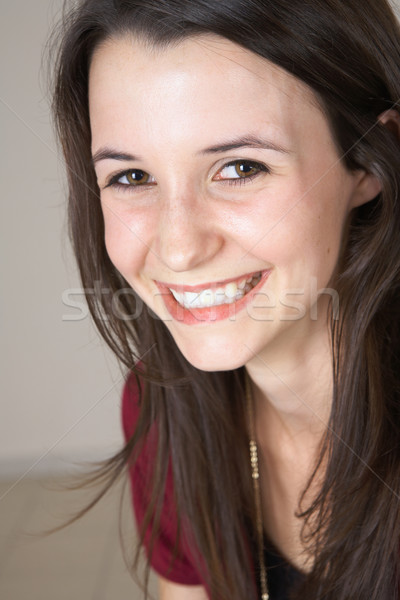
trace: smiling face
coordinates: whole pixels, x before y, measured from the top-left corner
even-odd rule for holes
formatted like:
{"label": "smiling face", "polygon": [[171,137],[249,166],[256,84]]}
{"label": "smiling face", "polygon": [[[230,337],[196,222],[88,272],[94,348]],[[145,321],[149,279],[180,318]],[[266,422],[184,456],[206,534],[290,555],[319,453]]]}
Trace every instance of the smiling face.
{"label": "smiling face", "polygon": [[95,51],[90,71],[89,97],[93,152],[105,224],[105,240],[110,259],[140,297],[164,321],[187,360],[202,370],[233,369],[250,361],[254,353],[265,356],[294,340],[301,344],[326,318],[326,295],[316,296],[316,290],[328,287],[334,275],[350,210],[379,193],[374,180],[362,172],[349,173],[339,160],[327,121],[310,90],[292,76],[253,53],[215,35],[188,39],[168,48],[159,49],[130,38],[110,40]]}

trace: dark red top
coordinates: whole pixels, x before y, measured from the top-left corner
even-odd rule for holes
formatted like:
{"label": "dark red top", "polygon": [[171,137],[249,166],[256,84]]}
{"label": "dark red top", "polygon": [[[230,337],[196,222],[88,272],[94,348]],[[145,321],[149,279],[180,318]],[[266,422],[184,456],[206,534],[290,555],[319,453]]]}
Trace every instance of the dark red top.
{"label": "dark red top", "polygon": [[[151,565],[159,575],[175,583],[190,585],[205,585],[194,564],[194,559],[190,550],[189,533],[182,535],[178,555],[171,568],[171,560],[177,534],[177,520],[175,506],[173,500],[173,483],[171,465],[169,465],[166,486],[166,490],[160,524],[161,528],[153,549]],[[157,437],[154,428],[149,434],[143,449],[140,454],[134,468],[130,474],[134,512],[138,525],[142,522],[147,506],[147,495],[145,489],[145,476],[148,472],[154,456]],[[122,422],[126,441],[131,437],[135,429],[139,413],[137,384],[134,377],[130,377],[124,388],[122,400]],[[145,539],[146,550],[150,537],[150,528]]]}
{"label": "dark red top", "polygon": [[[160,531],[156,538],[151,560],[151,566],[160,575],[166,579],[179,584],[194,585],[203,585],[210,598],[210,593],[208,587],[201,574],[202,568],[198,568],[194,556],[194,544],[190,537],[190,527],[182,525],[182,532],[176,560],[171,564],[175,542],[177,538],[177,517],[173,494],[173,480],[171,464],[169,464],[166,485],[166,489],[160,523]],[[134,513],[138,524],[142,523],[148,503],[149,493],[146,489],[145,481],[156,452],[157,434],[156,427],[152,427],[135,465],[131,470],[130,475]],[[278,552],[266,541],[265,559],[268,571],[268,585],[271,600],[287,600],[289,590],[301,575],[280,556]],[[128,380],[124,388],[122,400],[122,420],[125,439],[128,440],[134,433],[140,410],[138,403],[139,395],[135,377],[131,376]],[[151,531],[150,526],[145,537],[145,548],[147,553]],[[260,594],[258,577],[254,579],[254,592],[258,587],[258,598]],[[256,556],[256,548],[251,548],[249,543],[249,555]]]}

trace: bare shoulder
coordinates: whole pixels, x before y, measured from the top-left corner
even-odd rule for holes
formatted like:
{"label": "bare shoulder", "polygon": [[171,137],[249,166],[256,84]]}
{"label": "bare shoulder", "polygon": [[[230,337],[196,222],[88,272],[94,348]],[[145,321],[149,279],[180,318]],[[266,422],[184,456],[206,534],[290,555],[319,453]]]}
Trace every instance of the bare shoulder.
{"label": "bare shoulder", "polygon": [[204,587],[195,585],[183,585],[171,582],[161,577],[158,577],[159,585],[159,600],[209,600]]}

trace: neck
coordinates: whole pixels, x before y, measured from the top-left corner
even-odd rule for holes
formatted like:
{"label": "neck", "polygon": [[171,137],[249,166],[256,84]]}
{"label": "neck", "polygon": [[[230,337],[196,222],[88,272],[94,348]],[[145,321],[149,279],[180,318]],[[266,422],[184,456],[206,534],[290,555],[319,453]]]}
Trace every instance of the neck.
{"label": "neck", "polygon": [[292,328],[290,332],[290,340],[281,338],[280,342],[257,354],[246,366],[252,384],[256,415],[258,439],[261,444],[278,439],[282,442],[283,436],[293,440],[304,441],[320,440],[327,426],[331,407],[332,391],[332,361],[328,325],[322,321],[300,323],[295,336]]}
{"label": "neck", "polygon": [[253,394],[254,410],[254,433],[259,451],[260,485],[262,504],[262,521],[269,537],[282,554],[297,568],[306,572],[312,568],[313,559],[304,546],[301,537],[303,522],[296,517],[299,508],[309,506],[315,497],[324,469],[320,470],[310,487],[306,486],[315,467],[322,439],[327,427],[331,408],[332,390],[332,367],[330,338],[327,324],[322,322],[304,323],[302,328],[290,328],[290,339],[281,339],[279,344],[268,344],[268,350],[257,354],[246,366]]}

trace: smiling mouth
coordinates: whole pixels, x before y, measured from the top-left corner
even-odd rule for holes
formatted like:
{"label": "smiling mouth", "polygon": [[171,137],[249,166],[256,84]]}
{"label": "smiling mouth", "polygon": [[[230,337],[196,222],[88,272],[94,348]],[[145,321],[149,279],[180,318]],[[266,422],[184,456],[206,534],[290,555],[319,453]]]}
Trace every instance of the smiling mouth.
{"label": "smiling mouth", "polygon": [[187,309],[202,308],[232,304],[244,298],[260,281],[262,276],[262,271],[254,274],[241,277],[234,281],[231,281],[224,285],[215,286],[195,291],[186,291],[178,287],[167,286],[170,291],[179,305]]}

